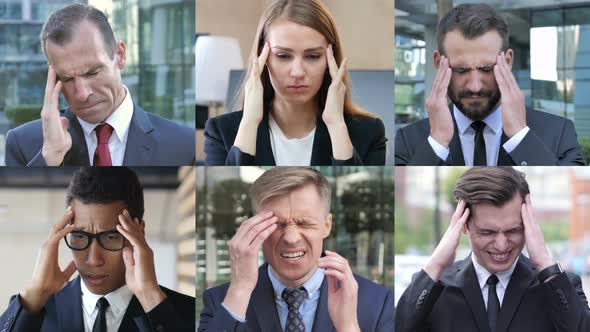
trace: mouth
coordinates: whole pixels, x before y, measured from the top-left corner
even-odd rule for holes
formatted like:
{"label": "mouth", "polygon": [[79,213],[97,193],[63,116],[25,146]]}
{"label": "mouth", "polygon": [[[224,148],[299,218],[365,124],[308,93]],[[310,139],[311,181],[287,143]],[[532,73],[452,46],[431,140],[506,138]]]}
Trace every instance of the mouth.
{"label": "mouth", "polygon": [[281,252],[280,254],[282,258],[289,260],[295,261],[300,259],[306,255],[306,251],[304,250],[300,250],[302,251]]}
{"label": "mouth", "polygon": [[288,90],[294,92],[299,92],[303,91],[307,89],[307,86],[303,85],[290,85],[289,87],[288,85]]}
{"label": "mouth", "polygon": [[80,110],[88,110],[93,108],[99,104],[100,104],[100,102],[96,102],[98,103],[95,103],[91,105],[80,107],[77,108]]}
{"label": "mouth", "polygon": [[493,263],[498,264],[503,264],[508,263],[512,250],[509,251],[501,253],[497,253],[487,252],[491,259]]}
{"label": "mouth", "polygon": [[105,283],[108,277],[108,275],[96,274],[91,274],[93,275],[88,274],[86,275],[84,275],[84,280],[89,284],[95,286],[99,286]]}

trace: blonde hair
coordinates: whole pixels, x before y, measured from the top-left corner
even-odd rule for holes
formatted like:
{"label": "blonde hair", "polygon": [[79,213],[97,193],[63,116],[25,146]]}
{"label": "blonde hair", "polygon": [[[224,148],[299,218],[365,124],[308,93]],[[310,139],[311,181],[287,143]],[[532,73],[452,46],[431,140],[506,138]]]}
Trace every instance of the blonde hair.
{"label": "blonde hair", "polygon": [[255,214],[264,203],[273,198],[286,195],[308,184],[313,184],[316,188],[319,195],[326,204],[326,212],[329,212],[331,199],[331,187],[327,180],[318,170],[308,167],[274,167],[261,175],[252,185],[250,191],[251,204]]}
{"label": "blonde hair", "polygon": [[[336,62],[340,65],[343,59],[342,45],[332,16],[325,5],[318,0],[275,0],[266,10],[260,19],[253,45],[250,54],[247,68],[237,96],[234,111],[243,111],[246,79],[250,76],[254,59],[258,58],[265,44],[271,24],[280,18],[284,18],[291,22],[312,28],[322,34],[332,46]],[[342,80],[346,87],[346,93],[344,99],[344,114],[351,115],[362,115],[376,117],[371,113],[366,111],[354,104],[351,99],[350,79],[347,71]],[[264,92],[263,101],[263,108],[266,113],[270,108],[270,104],[275,95],[267,67],[264,67],[261,77]],[[322,112],[324,108],[328,90],[332,80],[328,69],[326,69],[322,84],[317,94],[318,104],[318,109]]]}

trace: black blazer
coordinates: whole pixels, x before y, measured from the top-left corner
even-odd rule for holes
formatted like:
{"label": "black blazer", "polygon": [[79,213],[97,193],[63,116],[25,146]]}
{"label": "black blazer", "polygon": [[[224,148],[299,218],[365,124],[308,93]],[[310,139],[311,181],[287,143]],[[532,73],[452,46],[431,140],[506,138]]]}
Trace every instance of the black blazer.
{"label": "black blazer", "polygon": [[[221,306],[229,286],[229,283],[206,290],[203,295],[203,303],[204,307],[200,315],[198,332],[215,331],[253,331],[273,332],[282,330],[274,298],[274,291],[267,270],[269,264],[265,263],[258,269],[258,282],[251,296],[246,315],[246,323],[239,322],[232,317],[226,309]],[[382,286],[374,283],[362,277],[355,275],[358,286],[358,293],[357,314],[359,325],[362,331],[389,332],[393,331],[393,292]],[[312,332],[334,332],[335,328],[328,312],[327,279],[324,278],[320,290],[320,296],[313,323]]]}
{"label": "black blazer", "polygon": [[[256,157],[241,151],[233,145],[243,113],[242,111],[227,113],[208,120],[205,126],[205,164],[211,166],[217,166],[221,165],[232,166],[249,165],[272,166],[276,165],[271,147],[268,118],[268,112],[266,112],[258,128],[256,147]],[[345,116],[345,121],[354,150],[352,158],[347,160],[333,160],[332,155],[332,146],[328,130],[323,121],[318,116],[311,160],[311,166],[320,165],[385,165],[386,147],[386,141],[384,124],[380,119],[366,116]]]}
{"label": "black blazer", "polygon": [[[0,317],[0,332],[77,332],[84,331],[82,307],[82,299],[79,276],[66,285],[62,290],[51,296],[39,315],[33,316],[28,314],[19,301],[20,295],[13,296],[6,311]],[[195,298],[181,294],[160,286],[167,296],[165,300],[149,312],[145,313],[137,298],[133,296],[127,308],[119,328],[119,332],[174,332],[178,331],[195,332]]]}
{"label": "black blazer", "polygon": [[[529,131],[520,143],[511,153],[507,153],[502,146],[508,139],[506,135],[502,134],[497,164],[499,166],[506,166],[515,165],[519,166],[572,165],[585,165],[586,163],[577,140],[577,135],[572,121],[559,116],[527,108],[526,118]],[[395,139],[395,165],[413,165],[434,166],[438,165],[461,166],[465,164],[456,122],[453,116],[455,131],[449,147],[450,151],[449,157],[445,160],[440,159],[433,150],[428,141],[428,137],[430,133],[429,118],[423,119],[398,130]]]}
{"label": "black blazer", "polygon": [[[195,161],[195,130],[147,112],[134,103],[133,115],[130,123],[123,164],[125,166],[180,166],[193,165]],[[41,152],[43,144],[42,120],[38,119],[22,125],[7,132],[5,161],[7,166],[30,166],[45,167],[46,163]],[[68,129],[72,139],[72,147],[64,157],[63,165],[90,166],[88,152],[82,127],[70,109],[60,110],[61,116],[68,118],[70,125]]]}
{"label": "black blazer", "polygon": [[[471,331],[490,332],[485,305],[471,258],[468,256],[465,260],[456,262],[444,271],[440,281],[436,283],[422,270],[414,275],[411,283],[399,300],[396,313],[395,324],[396,332],[437,331],[453,332],[460,331]],[[538,272],[532,266],[530,260],[521,254],[504,295],[497,325],[497,332],[551,332],[555,331],[582,332],[590,331],[590,310],[587,299],[583,291],[580,276],[564,272],[547,283],[541,284],[537,278]]]}

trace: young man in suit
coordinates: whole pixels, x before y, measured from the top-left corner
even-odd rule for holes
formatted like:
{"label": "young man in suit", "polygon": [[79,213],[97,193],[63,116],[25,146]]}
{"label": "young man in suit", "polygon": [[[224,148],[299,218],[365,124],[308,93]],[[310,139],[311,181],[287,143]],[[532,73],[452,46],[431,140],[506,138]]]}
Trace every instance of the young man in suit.
{"label": "young man in suit", "polygon": [[[6,143],[6,166],[56,166],[60,165],[137,166],[193,165],[195,160],[195,130],[143,111],[132,99],[128,90],[122,83],[121,73],[126,63],[126,46],[123,41],[116,41],[106,15],[92,6],[74,3],[51,14],[41,31],[41,44],[49,66],[43,107],[41,111],[41,119],[24,124],[8,132]],[[58,108],[60,92],[64,95],[69,107],[61,112]]]}
{"label": "young man in suit", "polygon": [[[514,60],[514,51],[508,46],[508,27],[500,15],[488,4],[462,4],[451,10],[439,23],[437,30],[438,50],[434,51],[434,64],[437,71],[430,94],[425,102],[428,118],[399,129],[396,135],[395,152],[395,165],[469,165],[481,166],[512,165],[585,165],[572,121],[562,117],[526,108],[524,95],[511,71]],[[449,108],[447,95],[452,102]]]}
{"label": "young man in suit", "polygon": [[[314,169],[299,167],[275,167],[258,178],[251,188],[251,199],[255,216],[243,222],[229,244],[231,272],[230,283],[206,290],[203,296],[204,308],[201,313],[199,331],[360,331],[393,331],[393,292],[353,273],[347,260],[335,252],[322,250],[323,239],[329,236],[332,224],[332,216],[330,212],[330,187],[323,175]],[[261,246],[266,262],[258,267],[259,250]]]}
{"label": "young man in suit", "polygon": [[[135,173],[127,168],[113,167],[93,167],[79,170],[74,176],[67,191],[68,207],[62,219],[53,226],[46,240],[41,247],[32,278],[18,295],[12,297],[7,309],[0,317],[1,332],[70,331],[75,332],[156,331],[195,331],[195,299],[158,285],[154,265],[154,255],[145,238],[144,205],[142,188]],[[62,238],[72,251],[73,259],[62,272],[58,263],[58,248]],[[68,282],[76,270],[80,275]]]}
{"label": "young man in suit", "polygon": [[[534,219],[528,186],[524,174],[510,167],[474,167],[465,172],[459,180],[454,193],[459,202],[448,229],[423,269],[414,275],[412,281],[398,302],[395,325],[398,332],[413,331],[486,331],[519,332],[590,331],[590,310],[579,276],[564,272],[548,251],[541,229]],[[460,261],[454,262],[456,250],[462,233],[469,235],[472,252],[470,256]],[[526,244],[528,257],[521,254]]]}

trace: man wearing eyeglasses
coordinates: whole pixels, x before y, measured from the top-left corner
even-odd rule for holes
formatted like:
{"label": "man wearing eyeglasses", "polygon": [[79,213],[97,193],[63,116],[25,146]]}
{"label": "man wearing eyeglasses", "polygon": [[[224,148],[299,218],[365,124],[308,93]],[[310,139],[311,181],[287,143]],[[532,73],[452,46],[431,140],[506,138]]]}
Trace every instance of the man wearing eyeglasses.
{"label": "man wearing eyeglasses", "polygon": [[[135,173],[127,168],[115,167],[95,167],[82,169],[74,175],[67,192],[67,208],[61,220],[54,225],[40,250],[32,278],[18,295],[11,298],[8,308],[0,317],[0,331],[74,331],[97,332],[132,331],[195,331],[195,299],[158,285],[154,265],[154,255],[145,238],[144,205],[142,188]],[[74,259],[62,270],[58,263],[58,247],[62,238],[71,250]],[[77,270],[79,276],[67,282]]]}
{"label": "man wearing eyeglasses", "polygon": [[[459,202],[446,232],[423,269],[413,276],[412,281],[398,302],[395,325],[397,332],[424,331],[442,331],[447,332],[464,331],[519,332],[590,331],[590,310],[579,276],[564,272],[561,267],[551,256],[546,246],[541,228],[534,219],[528,186],[524,174],[510,167],[477,167],[467,170],[459,179],[454,194]],[[462,232],[468,235],[472,252],[467,258],[454,262],[456,252]],[[521,253],[526,244],[528,257]]]}

